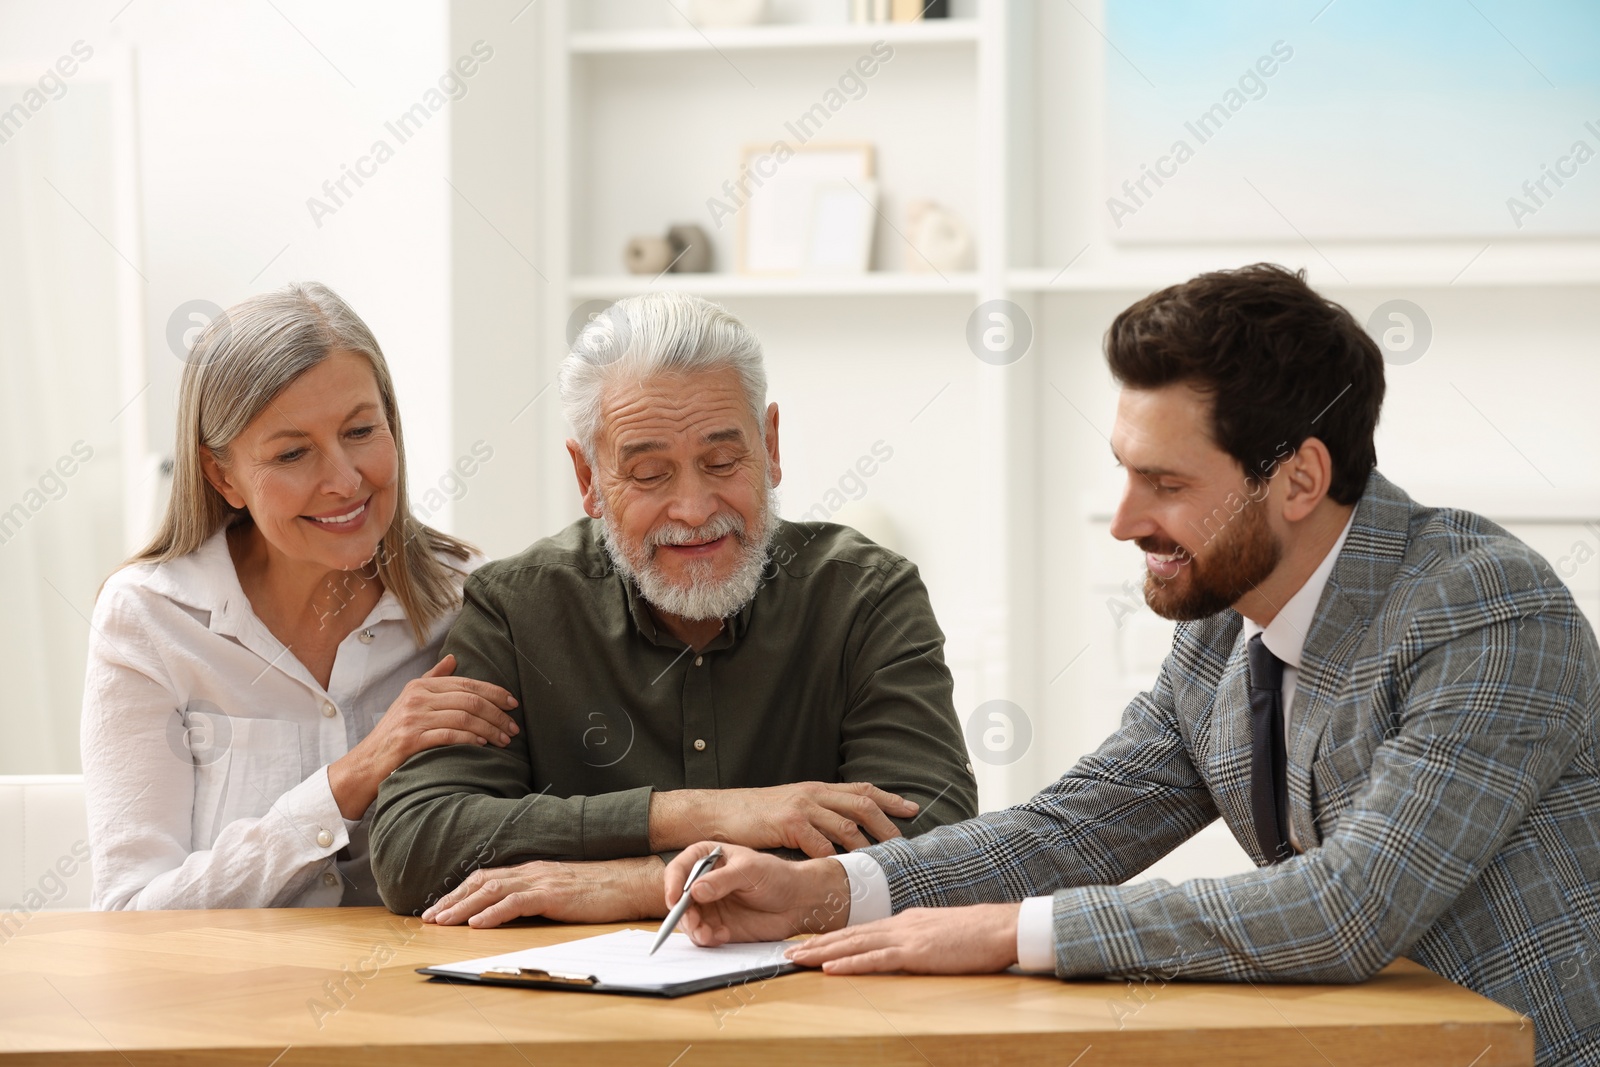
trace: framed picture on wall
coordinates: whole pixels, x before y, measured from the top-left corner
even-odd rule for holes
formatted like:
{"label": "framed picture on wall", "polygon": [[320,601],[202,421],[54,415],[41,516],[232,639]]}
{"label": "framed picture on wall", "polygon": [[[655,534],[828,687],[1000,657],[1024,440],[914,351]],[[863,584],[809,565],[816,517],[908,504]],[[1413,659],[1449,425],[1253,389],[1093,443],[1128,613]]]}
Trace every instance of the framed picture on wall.
{"label": "framed picture on wall", "polygon": [[[739,213],[738,268],[744,274],[797,274],[813,269],[841,269],[837,267],[811,267],[813,222],[817,215],[819,187],[836,192],[853,185],[869,198],[862,204],[871,216],[876,196],[874,147],[865,141],[803,144],[784,156],[773,152],[769,146],[747,146],[742,154],[741,180],[749,189],[747,199]],[[836,196],[824,195],[822,223],[838,226],[850,212]],[[840,250],[836,242],[821,251],[836,255]]]}
{"label": "framed picture on wall", "polygon": [[[1109,238],[1124,245],[1183,242],[1499,240],[1600,234],[1600,201],[1590,169],[1579,170],[1600,138],[1600,85],[1593,58],[1600,8],[1591,2],[1542,5],[1548,14],[1499,29],[1480,11],[1436,34],[1437,18],[1426,5],[1345,5],[1336,10],[1341,30],[1310,43],[1276,0],[1233,0],[1224,19],[1201,5],[1178,5],[1154,19],[1145,0],[1105,0],[1105,32],[1122,53],[1163,74],[1159,89],[1128,61],[1105,64],[1104,165],[1100,218]],[[1356,75],[1361,70],[1385,71],[1381,86]],[[1573,181],[1590,183],[1585,193],[1561,188]],[[1508,18],[1525,5],[1501,5]]]}

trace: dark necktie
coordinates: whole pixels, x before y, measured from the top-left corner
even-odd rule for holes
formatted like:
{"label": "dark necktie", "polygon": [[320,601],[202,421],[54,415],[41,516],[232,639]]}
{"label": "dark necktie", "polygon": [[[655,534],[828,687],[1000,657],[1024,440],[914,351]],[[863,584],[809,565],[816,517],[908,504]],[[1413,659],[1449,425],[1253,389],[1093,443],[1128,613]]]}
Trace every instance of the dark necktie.
{"label": "dark necktie", "polygon": [[1247,642],[1252,742],[1250,792],[1252,813],[1261,850],[1270,864],[1279,862],[1294,854],[1288,839],[1288,816],[1285,733],[1281,691],[1284,663],[1265,646],[1259,633]]}

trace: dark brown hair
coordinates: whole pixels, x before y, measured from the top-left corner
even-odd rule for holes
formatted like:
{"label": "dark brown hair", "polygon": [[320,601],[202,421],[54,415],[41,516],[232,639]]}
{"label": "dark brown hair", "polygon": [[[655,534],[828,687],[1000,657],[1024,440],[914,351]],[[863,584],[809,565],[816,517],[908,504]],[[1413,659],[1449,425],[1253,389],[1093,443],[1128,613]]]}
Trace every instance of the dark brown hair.
{"label": "dark brown hair", "polygon": [[1239,462],[1251,479],[1271,476],[1280,460],[1314,435],[1327,446],[1334,466],[1328,495],[1341,505],[1356,503],[1376,462],[1374,435],[1385,390],[1383,357],[1377,345],[1345,308],[1316,294],[1305,282],[1305,275],[1274,264],[1260,263],[1235,269],[1209,272],[1141,299],[1118,315],[1106,335],[1106,356],[1113,376],[1122,386],[1146,390],[1183,383],[1212,397],[1212,435],[1218,446]]}

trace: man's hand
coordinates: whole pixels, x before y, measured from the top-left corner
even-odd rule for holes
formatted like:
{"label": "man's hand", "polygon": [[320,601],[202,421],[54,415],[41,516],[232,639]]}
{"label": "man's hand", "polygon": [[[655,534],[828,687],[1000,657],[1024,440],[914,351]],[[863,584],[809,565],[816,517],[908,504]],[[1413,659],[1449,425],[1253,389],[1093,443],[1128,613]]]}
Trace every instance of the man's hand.
{"label": "man's hand", "polygon": [[[682,921],[683,929],[698,946],[716,946],[732,941],[781,941],[800,933],[819,933],[844,926],[850,909],[849,881],[842,865],[830,859],[794,862],[734,845],[724,845],[724,860],[690,886],[691,904]],[[717,847],[713,842],[700,842],[685,850],[665,870],[665,900],[668,905],[677,903],[692,865]]]}
{"label": "man's hand", "polygon": [[666,916],[662,887],[663,863],[657,856],[593,862],[531,862],[513,867],[474,870],[461,885],[423,912],[422,920],[443,925],[466,923],[475,928],[492,928],[522,916],[540,916],[564,922],[602,923]]}
{"label": "man's hand", "polygon": [[805,782],[765,788],[657,792],[650,797],[649,827],[651,851],[661,852],[708,840],[760,848],[787,848],[800,850],[813,857],[833,856],[835,843],[850,851],[870,844],[863,830],[879,842],[902,835],[888,817],[912,818],[920,808],[916,803],[866,783]]}
{"label": "man's hand", "polygon": [[786,955],[801,966],[820,967],[825,973],[842,975],[895,971],[918,974],[972,974],[997,972],[1017,963],[1016,941],[1019,904],[1009,903],[943,908],[913,908],[892,917],[814,937],[788,950]]}

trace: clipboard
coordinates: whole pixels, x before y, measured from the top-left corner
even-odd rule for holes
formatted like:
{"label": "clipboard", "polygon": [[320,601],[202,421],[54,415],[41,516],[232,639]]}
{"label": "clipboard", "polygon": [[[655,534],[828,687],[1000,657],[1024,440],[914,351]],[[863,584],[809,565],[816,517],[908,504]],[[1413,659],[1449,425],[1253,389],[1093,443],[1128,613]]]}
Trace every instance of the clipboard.
{"label": "clipboard", "polygon": [[528,988],[670,998],[777,977],[798,970],[798,966],[782,956],[789,943],[771,942],[732,945],[711,949],[696,947],[685,934],[673,933],[656,957],[647,955],[654,933],[638,929],[627,929],[604,935],[449,964],[416,969],[433,980]]}

